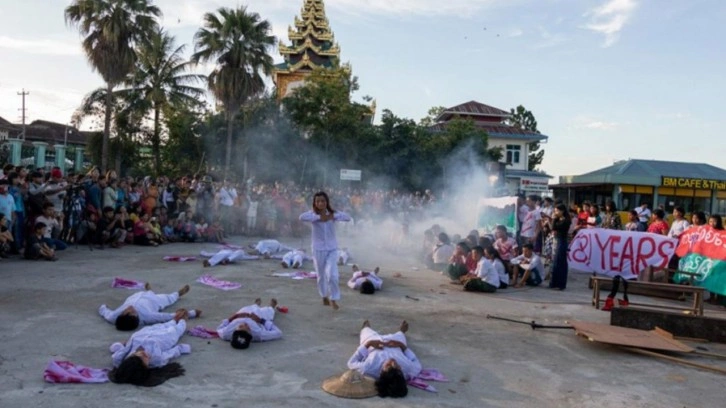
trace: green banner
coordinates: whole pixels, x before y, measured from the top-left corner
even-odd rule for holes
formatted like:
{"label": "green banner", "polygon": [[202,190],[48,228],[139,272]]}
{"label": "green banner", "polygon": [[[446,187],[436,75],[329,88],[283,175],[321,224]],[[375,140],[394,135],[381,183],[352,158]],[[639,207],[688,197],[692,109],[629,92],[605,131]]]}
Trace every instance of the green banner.
{"label": "green banner", "polygon": [[[726,261],[711,258],[695,253],[690,253],[679,260],[679,271],[687,272],[696,274],[693,278],[695,286],[703,287],[710,292],[718,294],[726,295]],[[682,274],[676,274],[674,280],[678,282],[686,282],[690,280],[691,276]]]}
{"label": "green banner", "polygon": [[477,228],[492,234],[498,225],[505,225],[509,233],[514,234],[517,228],[516,217],[516,209],[517,197],[500,197],[498,198],[483,198],[479,200],[477,212],[477,220],[476,222]]}

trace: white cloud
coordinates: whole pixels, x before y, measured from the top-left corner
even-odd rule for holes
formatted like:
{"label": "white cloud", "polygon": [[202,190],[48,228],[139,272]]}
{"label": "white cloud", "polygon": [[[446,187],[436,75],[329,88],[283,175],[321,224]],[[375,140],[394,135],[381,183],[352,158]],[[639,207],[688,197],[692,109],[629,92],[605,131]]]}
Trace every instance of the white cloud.
{"label": "white cloud", "polygon": [[508,38],[509,37],[513,38],[522,36],[524,33],[525,32],[521,29],[519,28],[515,28],[513,29],[512,29],[506,34]]}
{"label": "white cloud", "polygon": [[588,129],[600,130],[604,130],[608,131],[617,129],[619,125],[617,122],[592,121],[584,124],[583,123],[582,127]]}
{"label": "white cloud", "polygon": [[605,35],[605,40],[602,47],[610,47],[618,41],[621,31],[632,17],[638,5],[636,0],[609,0],[601,6],[588,11],[584,16],[590,18],[590,22],[583,27],[587,29]]}
{"label": "white cloud", "polygon": [[51,39],[34,39],[30,40],[13,38],[6,36],[0,36],[0,48],[8,49],[32,54],[53,55],[74,56],[82,54],[80,42],[74,43],[53,40]]}

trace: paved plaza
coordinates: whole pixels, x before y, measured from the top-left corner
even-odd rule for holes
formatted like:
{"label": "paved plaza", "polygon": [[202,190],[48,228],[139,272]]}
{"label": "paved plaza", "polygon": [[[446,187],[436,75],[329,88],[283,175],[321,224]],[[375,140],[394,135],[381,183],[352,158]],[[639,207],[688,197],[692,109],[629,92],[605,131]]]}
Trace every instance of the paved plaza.
{"label": "paved plaza", "polygon": [[[599,345],[577,337],[571,330],[532,330],[527,326],[486,319],[487,313],[546,324],[561,324],[574,319],[607,323],[610,315],[591,307],[586,274],[571,274],[566,292],[538,288],[517,290],[509,289],[490,295],[464,293],[441,276],[408,259],[391,255],[369,255],[345,238],[357,263],[368,270],[380,265],[385,289],[371,297],[349,291],[344,282],[351,276],[350,265],[341,269],[342,308],[336,312],[320,303],[314,281],[272,277],[270,273],[282,270],[276,260],[247,261],[234,265],[203,268],[201,261],[186,263],[164,262],[163,255],[198,255],[200,250],[215,250],[215,244],[171,244],[156,248],[135,247],[89,251],[88,247],[71,248],[60,254],[58,262],[7,260],[0,261],[0,407],[120,407],[145,406],[224,407],[553,407],[723,407],[723,376]],[[177,303],[178,307],[203,309],[202,317],[189,323],[213,328],[226,317],[261,296],[264,303],[273,296],[290,311],[275,318],[284,335],[281,341],[254,344],[246,351],[233,350],[227,342],[185,336],[182,341],[191,345],[193,352],[178,359],[187,373],[154,389],[112,384],[90,385],[45,383],[42,376],[45,365],[54,358],[94,367],[110,367],[111,360],[108,346],[129,336],[103,321],[96,311],[101,303],[117,307],[132,291],[110,287],[115,276],[148,281],[158,293],[170,293],[189,283],[192,291]],[[348,358],[356,350],[360,325],[366,318],[381,332],[395,331],[404,318],[410,323],[409,344],[426,368],[437,368],[449,378],[450,383],[432,383],[440,391],[436,394],[410,388],[408,397],[401,400],[341,400],[320,390],[322,379],[344,370]],[[243,284],[241,289],[226,292],[195,282],[204,273]],[[726,345],[705,344],[709,351],[726,354]],[[709,308],[706,315],[726,317],[723,309]],[[288,242],[296,246],[310,247],[306,239]],[[247,245],[255,240],[236,238],[230,242]],[[725,366],[724,362],[698,358],[700,362]]]}

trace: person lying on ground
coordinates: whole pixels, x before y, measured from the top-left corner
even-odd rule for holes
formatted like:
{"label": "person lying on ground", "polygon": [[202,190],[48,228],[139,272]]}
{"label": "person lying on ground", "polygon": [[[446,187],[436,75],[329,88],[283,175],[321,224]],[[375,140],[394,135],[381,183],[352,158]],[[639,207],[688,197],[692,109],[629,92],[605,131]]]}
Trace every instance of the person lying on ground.
{"label": "person lying on ground", "polygon": [[355,353],[351,356],[347,364],[348,368],[356,370],[362,374],[367,375],[376,379],[376,388],[380,397],[402,398],[408,394],[407,381],[419,375],[422,369],[421,363],[411,349],[407,347],[407,342],[405,334],[408,330],[409,326],[405,320],[401,323],[400,330],[396,333],[382,336],[371,328],[369,321],[365,320],[361,329],[359,340],[359,346]]}
{"label": "person lying on ground", "polygon": [[223,249],[213,254],[205,252],[202,252],[202,256],[212,255],[207,259],[205,259],[203,263],[204,267],[214,266],[219,264],[224,265],[242,260],[254,260],[259,259],[259,256],[247,254],[244,250],[240,249],[236,250],[230,249]]}
{"label": "person lying on ground", "polygon": [[276,240],[272,239],[268,239],[264,240],[260,240],[257,244],[253,246],[254,249],[249,253],[252,255],[257,255],[261,256],[266,259],[269,259],[272,255],[283,252],[290,251],[294,249],[283,244]]}
{"label": "person lying on ground", "polygon": [[351,289],[358,290],[363,294],[374,294],[376,290],[381,290],[382,286],[382,280],[379,276],[380,267],[376,267],[373,272],[366,271],[362,271],[357,265],[353,265],[352,268],[353,274],[347,284]]}
{"label": "person lying on ground", "polygon": [[[150,290],[150,286],[147,282],[146,287],[147,290],[135,293],[127,298],[123,304],[114,310],[111,310],[104,304],[99,307],[99,314],[108,322],[114,324],[118,331],[131,331],[136,329],[140,325],[144,325],[167,322],[175,318],[175,314],[162,312],[163,309],[174,304],[179,298],[187,293],[190,289],[189,285],[186,285],[177,292],[169,294],[157,294]],[[192,318],[197,317],[201,314],[201,310],[195,309],[188,312],[188,317]]]}
{"label": "person lying on ground", "polygon": [[282,338],[282,332],[274,323],[275,311],[278,303],[276,299],[271,299],[269,306],[261,307],[261,299],[257,298],[254,304],[244,307],[234,314],[221,322],[217,329],[217,332],[220,338],[230,342],[233,348],[242,350],[248,348],[253,341],[258,342],[276,340]]}
{"label": "person lying on ground", "polygon": [[307,255],[304,249],[298,249],[287,252],[282,256],[281,266],[286,269],[291,268],[297,269],[301,267],[306,259],[308,259]]}
{"label": "person lying on ground", "polygon": [[167,380],[184,374],[184,368],[178,363],[170,363],[170,360],[191,352],[191,347],[187,344],[178,344],[179,340],[185,333],[188,314],[187,310],[181,309],[176,312],[171,320],[165,323],[158,323],[144,328],[135,333],[124,343],[115,343],[110,346],[114,368],[109,372],[109,379],[115,383],[127,383],[142,386],[154,386],[162,384]]}

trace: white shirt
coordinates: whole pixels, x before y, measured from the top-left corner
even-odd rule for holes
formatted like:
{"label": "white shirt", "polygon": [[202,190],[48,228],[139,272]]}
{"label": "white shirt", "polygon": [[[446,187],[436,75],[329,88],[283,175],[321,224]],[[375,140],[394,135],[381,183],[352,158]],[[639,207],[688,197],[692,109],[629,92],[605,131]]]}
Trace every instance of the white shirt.
{"label": "white shirt", "polygon": [[364,277],[364,271],[356,271],[346,285],[352,289],[358,290],[363,282],[367,280],[373,283],[376,290],[381,290],[382,286],[382,280],[379,276],[372,272],[365,272],[366,274]]}
{"label": "white shirt", "polygon": [[260,254],[266,254],[268,255],[284,251],[288,251],[292,249],[282,244],[276,240],[271,239],[267,240],[262,240],[258,242],[255,248]]}
{"label": "white shirt", "polygon": [[[368,348],[362,343],[349,360],[347,364],[348,368],[357,370],[362,374],[370,376],[374,378],[378,378],[384,363],[390,359],[395,359],[407,379],[415,378],[421,372],[422,368],[421,364],[415,354],[407,347],[405,352],[398,348],[385,347],[384,349]],[[377,336],[374,338],[382,341],[395,340],[406,344],[405,336],[401,332],[391,335]]]}
{"label": "white shirt", "polygon": [[677,238],[690,227],[690,223],[685,219],[679,220],[674,220],[668,233],[668,237]]}
{"label": "white shirt", "polygon": [[43,215],[36,218],[36,223],[40,222],[44,223],[47,227],[45,230],[44,238],[52,238],[52,232],[54,228],[60,229],[60,225],[58,221],[54,218],[48,218]]}
{"label": "white shirt", "polygon": [[349,259],[350,259],[350,255],[347,249],[345,248],[339,248],[338,251],[338,257],[340,261],[342,258],[342,264],[347,264]]}
{"label": "white shirt", "polygon": [[530,210],[528,206],[526,204],[520,205],[517,210],[517,215],[518,221],[523,223],[526,217]]}
{"label": "white shirt", "polygon": [[263,324],[258,323],[249,317],[238,318],[231,321],[224,319],[218,327],[217,332],[222,340],[231,341],[233,334],[241,324],[246,323],[249,327],[254,342],[270,341],[282,338],[282,331],[273,323],[275,312],[271,306],[263,307],[254,304],[252,305],[243,307],[236,313],[245,313],[254,314],[260,318],[265,320]]}
{"label": "white shirt", "polygon": [[[138,314],[140,324],[150,324],[166,322],[174,318],[174,314],[161,312],[162,309],[175,302],[179,297],[178,293],[174,293],[167,295],[158,295],[151,291],[141,291],[129,296],[123,304],[114,310],[110,310],[105,304],[99,307],[99,313],[104,319],[113,324],[118,316],[128,307],[132,305]],[[193,311],[190,311],[190,317],[192,317]]]}
{"label": "white shirt", "polygon": [[518,265],[525,270],[529,270],[539,275],[540,279],[543,279],[545,270],[543,263],[541,259],[537,254],[533,253],[528,262],[524,255],[521,255],[512,259],[511,262],[514,265]]}
{"label": "white shirt", "polygon": [[224,187],[219,190],[220,198],[219,204],[222,205],[230,207],[234,205],[234,200],[237,196],[236,190],[233,188],[226,188]]}
{"label": "white shirt", "polygon": [[50,188],[54,190],[61,188],[64,189],[55,193],[46,195],[47,200],[53,204],[56,212],[61,212],[63,209],[63,202],[66,195],[66,191],[65,188],[67,187],[68,183],[64,181],[60,181],[59,183],[55,184],[50,184]]}
{"label": "white shirt", "polygon": [[312,226],[312,251],[332,251],[337,249],[338,245],[335,230],[335,222],[347,222],[351,220],[351,217],[346,213],[339,211],[335,211],[332,222],[320,222],[320,216],[311,210],[300,215],[299,219],[304,222],[311,222]]}
{"label": "white shirt", "polygon": [[492,263],[495,270],[499,276],[499,281],[508,285],[509,283],[509,275],[506,270],[504,265],[503,262],[498,259],[495,259],[489,263]]}
{"label": "white shirt", "polygon": [[484,281],[497,288],[500,286],[499,274],[496,270],[493,263],[485,258],[481,258],[477,264],[477,267],[475,271],[476,276],[480,278]]}
{"label": "white shirt", "polygon": [[524,218],[520,234],[522,237],[529,238],[533,238],[536,233],[537,224],[541,221],[541,208],[535,208],[527,213],[527,214]]}
{"label": "white shirt", "polygon": [[453,254],[455,250],[454,246],[450,244],[440,244],[435,246],[433,250],[433,260],[434,264],[441,264],[448,263]]}
{"label": "white shirt", "polygon": [[541,213],[548,216],[548,217],[552,218],[554,210],[554,207],[550,206],[548,207],[544,207],[541,209]]}
{"label": "white shirt", "polygon": [[249,200],[248,203],[247,217],[256,217],[257,215],[257,211],[259,202],[257,201],[253,201]]}
{"label": "white shirt", "polygon": [[635,210],[638,215],[639,219],[639,222],[643,223],[647,223],[651,216],[651,210],[647,208],[639,207],[635,209]]}
{"label": "white shirt", "polygon": [[139,347],[143,347],[144,351],[149,355],[149,367],[162,367],[167,364],[171,360],[183,354],[187,354],[191,352],[191,347],[186,344],[177,344],[180,338],[186,332],[186,323],[184,319],[177,322],[172,320],[165,323],[161,323],[146,327],[133,334],[125,344],[119,343],[115,343],[110,346],[110,351],[113,353],[112,358],[114,367],[118,367],[129,354],[133,354]]}

